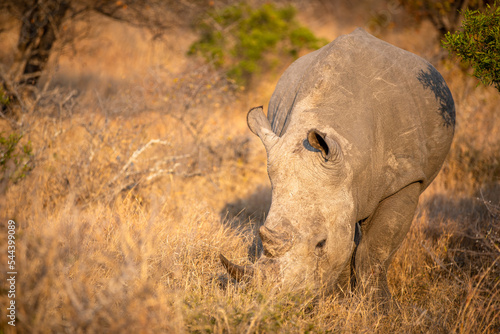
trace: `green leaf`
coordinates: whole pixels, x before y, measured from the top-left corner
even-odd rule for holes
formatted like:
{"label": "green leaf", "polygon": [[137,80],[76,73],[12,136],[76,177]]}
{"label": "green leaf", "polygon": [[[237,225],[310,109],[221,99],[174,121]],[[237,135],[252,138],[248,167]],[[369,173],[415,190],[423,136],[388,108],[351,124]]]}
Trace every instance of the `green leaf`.
{"label": "green leaf", "polygon": [[493,85],[500,93],[500,9],[496,1],[492,6],[487,5],[486,11],[482,12],[478,10],[466,10],[464,14],[464,19],[462,23],[462,30],[452,33],[448,32],[444,37],[442,43],[443,47],[453,54],[457,56],[464,62],[468,63],[473,68],[473,75],[485,85]]}
{"label": "green leaf", "polygon": [[279,57],[282,63],[288,56],[291,60],[298,55],[301,50],[314,50],[326,44],[325,40],[319,39],[308,29],[300,25],[295,18],[296,10],[293,6],[279,8],[270,2],[254,9],[247,4],[241,3],[207,13],[207,16],[197,28],[199,35],[198,40],[191,45],[187,55],[200,55],[208,62],[226,70],[227,76],[242,85],[247,85],[257,73],[274,68],[276,63],[275,58]]}

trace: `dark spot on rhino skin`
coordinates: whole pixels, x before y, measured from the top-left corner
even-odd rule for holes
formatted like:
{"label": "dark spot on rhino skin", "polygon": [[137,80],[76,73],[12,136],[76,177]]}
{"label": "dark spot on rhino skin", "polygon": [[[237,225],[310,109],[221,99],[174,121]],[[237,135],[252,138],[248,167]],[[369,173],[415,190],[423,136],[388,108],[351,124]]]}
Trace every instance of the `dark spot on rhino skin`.
{"label": "dark spot on rhino skin", "polygon": [[430,89],[434,93],[436,100],[439,104],[439,114],[443,119],[445,127],[454,126],[455,124],[455,111],[454,102],[450,91],[444,80],[437,70],[433,66],[429,64],[426,71],[422,70],[421,69],[417,77],[418,81],[423,85],[424,89]]}

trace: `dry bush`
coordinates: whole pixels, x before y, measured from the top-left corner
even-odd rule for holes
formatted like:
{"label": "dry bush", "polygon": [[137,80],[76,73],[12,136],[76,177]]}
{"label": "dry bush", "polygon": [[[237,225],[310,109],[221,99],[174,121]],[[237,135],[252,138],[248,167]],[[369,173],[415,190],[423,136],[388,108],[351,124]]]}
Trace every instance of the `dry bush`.
{"label": "dry bush", "polygon": [[[219,73],[197,63],[179,63],[182,56],[162,62],[168,51],[148,60],[136,54],[129,73],[123,63],[113,65],[119,45],[109,45],[110,60],[99,54],[103,67],[92,73],[77,66],[71,71],[71,59],[63,59],[62,66],[36,103],[36,112],[23,113],[17,125],[33,144],[35,168],[27,178],[9,188],[0,201],[3,222],[13,218],[17,223],[18,288],[16,329],[20,332],[212,332],[216,333],[291,332],[367,332],[496,333],[500,328],[499,264],[500,248],[499,123],[498,114],[499,96],[493,90],[480,87],[449,64],[438,64],[455,96],[458,120],[455,141],[442,173],[424,194],[411,230],[395,258],[388,276],[395,302],[385,313],[369,293],[319,297],[309,290],[294,294],[272,285],[245,286],[228,279],[217,257],[222,252],[238,263],[250,263],[249,255],[255,255],[254,228],[263,222],[270,201],[265,152],[259,140],[246,129],[245,111],[269,98],[273,85],[265,81],[252,92],[238,92]],[[426,36],[410,31],[388,36],[423,46]],[[6,272],[7,254],[0,251],[0,272]],[[3,317],[0,325],[7,332],[12,329]],[[3,290],[0,299],[2,307],[9,300]],[[1,237],[0,249],[6,249],[6,239]],[[79,74],[89,76],[83,81],[76,80]],[[127,39],[138,38],[126,30]],[[0,232],[6,236],[5,224],[1,224]],[[13,125],[2,120],[2,129]]]}

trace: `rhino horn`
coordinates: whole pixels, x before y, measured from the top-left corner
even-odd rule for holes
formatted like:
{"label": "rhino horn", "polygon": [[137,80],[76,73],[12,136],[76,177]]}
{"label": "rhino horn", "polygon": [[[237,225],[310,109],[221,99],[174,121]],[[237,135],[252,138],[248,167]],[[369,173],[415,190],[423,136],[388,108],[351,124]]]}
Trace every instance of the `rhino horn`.
{"label": "rhino horn", "polygon": [[250,266],[242,266],[236,265],[231,262],[225,257],[221,254],[220,253],[220,258],[221,262],[228,272],[236,281],[240,281],[245,278],[249,279],[249,278],[253,277],[254,271],[254,269]]}
{"label": "rhino horn", "polygon": [[281,233],[270,229],[264,225],[260,227],[259,232],[264,248],[264,254],[269,257],[278,257],[283,254],[287,252],[291,248],[293,243],[293,239],[291,235],[286,233]]}
{"label": "rhino horn", "polygon": [[250,130],[260,138],[266,149],[268,152],[270,148],[276,144],[279,138],[272,130],[271,125],[269,121],[265,115],[263,111],[263,106],[253,108],[248,112],[247,117],[247,123]]}

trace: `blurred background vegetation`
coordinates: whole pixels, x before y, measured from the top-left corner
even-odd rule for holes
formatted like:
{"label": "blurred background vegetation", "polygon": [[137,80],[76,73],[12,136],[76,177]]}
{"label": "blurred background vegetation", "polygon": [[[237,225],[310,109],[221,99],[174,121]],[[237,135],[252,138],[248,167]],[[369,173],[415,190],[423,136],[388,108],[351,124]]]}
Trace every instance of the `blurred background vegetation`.
{"label": "blurred background vegetation", "polygon": [[444,46],[453,53],[457,55],[463,61],[467,62],[474,70],[473,75],[486,85],[493,85],[500,93],[500,7],[497,2],[491,7],[488,3],[484,11],[467,9],[463,12],[464,16],[461,30],[453,33],[449,31],[445,34],[443,42]]}
{"label": "blurred background vegetation", "polygon": [[240,84],[248,84],[253,74],[276,67],[279,63],[291,61],[286,57],[298,58],[299,52],[306,50],[315,50],[328,43],[327,39],[319,39],[307,28],[299,24],[296,18],[296,9],[290,4],[280,9],[269,2],[255,9],[244,3],[223,7],[221,11],[210,11],[206,19],[199,24],[197,29],[202,37],[190,46],[189,54],[201,54],[208,62],[212,63],[217,67],[226,67],[228,77]]}

